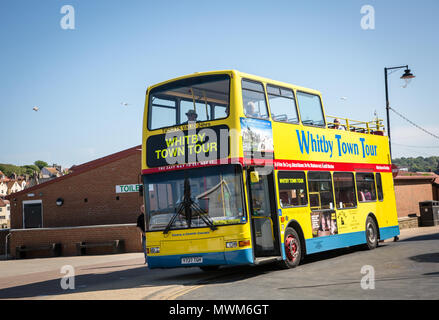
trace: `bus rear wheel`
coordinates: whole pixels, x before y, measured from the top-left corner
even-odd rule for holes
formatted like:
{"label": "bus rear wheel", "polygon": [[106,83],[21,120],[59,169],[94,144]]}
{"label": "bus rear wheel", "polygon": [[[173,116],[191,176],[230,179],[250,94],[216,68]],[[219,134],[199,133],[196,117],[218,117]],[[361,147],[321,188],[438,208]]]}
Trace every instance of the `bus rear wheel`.
{"label": "bus rear wheel", "polygon": [[371,250],[375,249],[378,245],[378,228],[374,220],[371,216],[368,216],[366,220],[366,245],[365,247],[370,250]]}
{"label": "bus rear wheel", "polygon": [[299,265],[302,257],[302,246],[300,238],[296,230],[288,226],[285,231],[285,239],[284,244],[286,259],[281,262],[281,266],[284,268],[294,268]]}

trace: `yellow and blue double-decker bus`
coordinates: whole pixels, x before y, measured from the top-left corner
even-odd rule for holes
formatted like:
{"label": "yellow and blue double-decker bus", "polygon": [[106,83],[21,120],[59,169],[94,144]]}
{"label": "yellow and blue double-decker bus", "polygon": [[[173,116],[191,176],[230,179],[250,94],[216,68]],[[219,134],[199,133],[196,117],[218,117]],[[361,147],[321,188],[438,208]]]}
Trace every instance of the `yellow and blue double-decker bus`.
{"label": "yellow and blue double-decker bus", "polygon": [[208,270],[224,265],[258,264],[275,261],[287,268],[296,267],[305,255],[349,246],[362,245],[374,249],[379,241],[399,236],[388,138],[384,135],[381,119],[365,122],[333,117],[325,115],[321,95],[318,91],[236,71],[230,70],[197,73],[166,81],[149,87],[146,94],[143,131],[142,166],[148,263],[149,268],[198,267]]}

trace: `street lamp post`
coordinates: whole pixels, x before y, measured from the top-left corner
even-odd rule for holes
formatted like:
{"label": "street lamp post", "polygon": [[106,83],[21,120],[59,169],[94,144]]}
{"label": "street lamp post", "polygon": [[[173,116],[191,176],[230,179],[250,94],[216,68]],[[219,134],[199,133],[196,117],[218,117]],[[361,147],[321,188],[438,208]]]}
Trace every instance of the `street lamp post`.
{"label": "street lamp post", "polygon": [[415,78],[415,77],[410,71],[410,69],[408,69],[408,65],[404,66],[400,66],[396,67],[384,68],[385,80],[386,105],[387,125],[387,132],[389,140],[389,144],[390,158],[392,159],[391,143],[390,124],[390,117],[389,113],[390,107],[388,93],[388,70],[391,70],[405,68],[405,72],[404,73],[401,77],[403,80]]}

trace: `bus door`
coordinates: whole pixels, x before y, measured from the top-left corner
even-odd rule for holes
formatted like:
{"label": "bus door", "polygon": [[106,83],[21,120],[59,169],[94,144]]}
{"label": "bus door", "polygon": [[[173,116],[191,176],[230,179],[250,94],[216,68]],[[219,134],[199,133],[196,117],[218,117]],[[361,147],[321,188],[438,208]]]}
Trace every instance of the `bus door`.
{"label": "bus door", "polygon": [[274,201],[275,197],[273,179],[273,169],[251,168],[248,172],[248,195],[252,229],[255,257],[264,257],[280,255],[278,237],[278,220]]}

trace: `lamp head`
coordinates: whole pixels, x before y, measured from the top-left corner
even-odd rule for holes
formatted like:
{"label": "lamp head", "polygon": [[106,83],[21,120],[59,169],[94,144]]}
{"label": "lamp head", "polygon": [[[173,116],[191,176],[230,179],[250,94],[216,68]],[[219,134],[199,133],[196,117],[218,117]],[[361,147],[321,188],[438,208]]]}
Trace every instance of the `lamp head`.
{"label": "lamp head", "polygon": [[416,77],[412,74],[410,69],[406,69],[404,73],[401,77],[401,79],[411,79]]}

